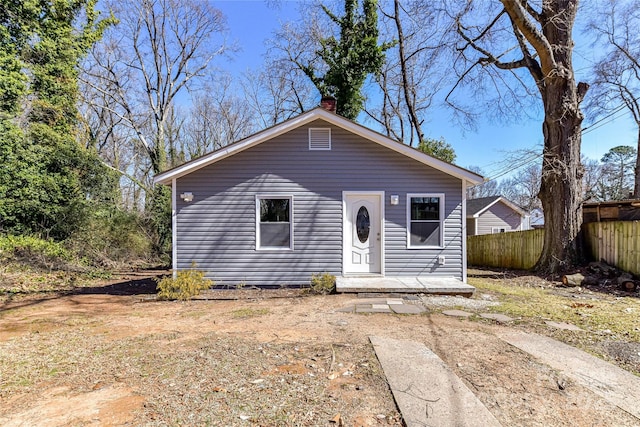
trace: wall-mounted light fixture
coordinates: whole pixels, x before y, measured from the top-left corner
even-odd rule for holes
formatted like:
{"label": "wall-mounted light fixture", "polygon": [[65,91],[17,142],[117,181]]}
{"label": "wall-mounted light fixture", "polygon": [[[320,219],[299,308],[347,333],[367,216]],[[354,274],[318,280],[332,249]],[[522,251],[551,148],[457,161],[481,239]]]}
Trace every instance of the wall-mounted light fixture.
{"label": "wall-mounted light fixture", "polygon": [[390,198],[390,204],[393,205],[398,205],[399,203],[399,196],[397,195],[391,195]]}
{"label": "wall-mounted light fixture", "polygon": [[193,193],[189,192],[185,192],[180,194],[180,198],[184,201],[186,202],[190,202],[193,201],[194,195],[193,197]]}

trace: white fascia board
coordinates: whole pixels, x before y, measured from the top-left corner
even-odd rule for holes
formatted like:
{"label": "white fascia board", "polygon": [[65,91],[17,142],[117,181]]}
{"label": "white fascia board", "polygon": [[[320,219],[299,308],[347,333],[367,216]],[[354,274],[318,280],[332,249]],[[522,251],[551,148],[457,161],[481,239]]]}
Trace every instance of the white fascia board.
{"label": "white fascia board", "polygon": [[481,209],[472,216],[477,217],[478,217],[483,213],[500,201],[502,198],[503,197],[499,197],[483,208]]}
{"label": "white fascia board", "polygon": [[318,107],[292,119],[267,129],[245,139],[156,176],[153,183],[169,184],[171,179],[178,178],[258,144],[318,119],[326,121],[336,126],[353,133],[443,172],[472,184],[479,184],[484,182],[482,176],[462,168],[427,155],[406,145],[393,140],[381,134],[320,107]]}
{"label": "white fascia board", "polygon": [[479,211],[475,214],[472,216],[475,218],[479,217],[480,215],[499,202],[501,202],[519,214],[521,217],[525,215],[525,212],[521,208],[509,201],[500,196],[494,201]]}

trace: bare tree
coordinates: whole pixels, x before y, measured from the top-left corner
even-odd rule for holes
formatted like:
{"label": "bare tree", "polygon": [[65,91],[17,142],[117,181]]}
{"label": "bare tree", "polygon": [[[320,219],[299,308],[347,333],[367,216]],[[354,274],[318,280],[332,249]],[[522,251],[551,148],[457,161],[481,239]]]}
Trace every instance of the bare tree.
{"label": "bare tree", "polygon": [[[463,65],[458,86],[483,74],[491,77],[493,86],[485,86],[486,90],[504,95],[499,101],[499,109],[514,109],[520,102],[540,99],[544,115],[542,129],[544,140],[541,186],[539,194],[545,215],[545,239],[542,254],[536,265],[537,271],[556,272],[577,262],[580,254],[578,240],[582,219],[582,181],[583,169],[580,161],[581,127],[583,116],[580,106],[588,88],[586,83],[576,84],[572,61],[573,40],[572,32],[578,9],[578,0],[547,0],[540,2],[521,0],[500,0],[482,1],[467,0],[456,3],[463,8],[455,14],[458,34],[460,38],[458,64]],[[534,86],[538,96],[532,98]]]}
{"label": "bare tree", "polygon": [[271,57],[272,52],[267,56],[265,68],[261,72],[247,73],[243,78],[243,84],[245,100],[252,111],[258,125],[262,128],[270,127],[318,105],[318,99],[315,89],[306,76],[282,58]]}
{"label": "bare tree", "polygon": [[296,114],[301,113],[318,105],[318,90],[311,80],[303,70],[307,65],[317,69],[321,66],[321,61],[317,53],[321,46],[321,40],[325,32],[324,28],[332,27],[318,2],[304,4],[305,10],[300,21],[285,23],[267,43],[268,49],[266,54],[264,71],[256,75],[250,75],[246,76],[250,90],[249,95],[250,100],[263,125],[269,126],[287,119]]}
{"label": "bare tree", "polygon": [[175,164],[177,159],[168,158],[168,153],[174,153],[167,138],[167,130],[178,98],[195,87],[199,79],[206,75],[207,68],[213,59],[227,51],[226,43],[222,36],[225,29],[225,21],[221,12],[208,3],[195,0],[143,0],[139,1],[112,1],[105,3],[121,22],[105,37],[105,41],[96,48],[88,61],[84,78],[86,85],[102,96],[89,99],[102,99],[103,103],[97,107],[110,111],[120,119],[120,124],[129,127],[136,135],[135,141],[146,153],[153,173],[158,173]]}
{"label": "bare tree", "polygon": [[[481,184],[466,188],[466,197],[469,199],[474,199],[500,195],[498,186],[499,184],[497,180],[487,180]],[[485,175],[484,171],[480,167],[476,166],[469,166],[468,169],[481,175]]]}
{"label": "bare tree", "polygon": [[[640,4],[635,0],[628,1],[620,0],[606,0],[598,3],[587,28],[589,32],[595,33],[599,41],[599,47],[604,49],[604,54],[595,64],[593,68],[594,79],[591,93],[586,104],[588,112],[595,118],[613,115],[623,108],[629,111],[637,127],[637,151],[640,153]],[[634,198],[640,198],[640,155],[635,162],[634,185],[633,194]]]}
{"label": "bare tree", "polygon": [[597,160],[593,159],[583,158],[582,163],[584,168],[583,185],[583,199],[585,202],[594,201],[604,201],[599,196],[599,187],[603,181],[603,169],[601,163]]}
{"label": "bare tree", "polygon": [[541,207],[540,201],[538,197],[541,179],[541,166],[538,164],[532,164],[520,170],[513,176],[500,182],[499,189],[499,193],[522,208],[529,213],[535,209]]}
{"label": "bare tree", "polygon": [[365,111],[369,117],[382,126],[388,136],[412,146],[416,146],[425,139],[424,124],[435,95],[442,86],[444,69],[441,65],[440,59],[446,46],[442,38],[442,15],[433,4],[426,2],[404,2],[394,0],[381,4],[382,27],[385,39],[396,41],[386,52],[386,62],[376,80],[382,93],[382,102],[369,102]]}
{"label": "bare tree", "polygon": [[210,151],[221,148],[250,134],[254,129],[254,116],[245,99],[237,95],[231,79],[228,75],[227,77],[207,84],[204,91],[200,91],[195,97],[185,124],[186,130],[185,135],[181,142],[181,151],[188,159],[200,156]]}

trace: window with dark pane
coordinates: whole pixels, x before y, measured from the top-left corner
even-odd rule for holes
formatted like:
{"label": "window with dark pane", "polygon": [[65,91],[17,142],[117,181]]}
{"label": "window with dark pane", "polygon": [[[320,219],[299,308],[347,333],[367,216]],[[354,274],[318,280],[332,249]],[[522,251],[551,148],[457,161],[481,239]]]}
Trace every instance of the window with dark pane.
{"label": "window with dark pane", "polygon": [[440,197],[411,197],[411,220],[433,220],[440,221]]}
{"label": "window with dark pane", "polygon": [[291,199],[277,198],[259,199],[260,219],[260,248],[287,248],[291,247],[291,226],[290,222],[291,210]]}
{"label": "window with dark pane", "polygon": [[289,199],[260,199],[260,208],[261,222],[289,222]]}
{"label": "window with dark pane", "polygon": [[411,197],[410,202],[409,245],[412,247],[437,247],[442,246],[441,237],[441,197]]}

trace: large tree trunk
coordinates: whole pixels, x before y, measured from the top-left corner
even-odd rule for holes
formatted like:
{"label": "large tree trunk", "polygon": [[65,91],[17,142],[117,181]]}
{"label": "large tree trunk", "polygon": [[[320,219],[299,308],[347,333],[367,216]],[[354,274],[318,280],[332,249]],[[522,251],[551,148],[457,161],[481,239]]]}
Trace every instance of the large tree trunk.
{"label": "large tree trunk", "polygon": [[[541,184],[539,196],[542,203],[545,219],[545,239],[542,253],[535,267],[540,272],[553,273],[574,265],[580,257],[579,235],[582,222],[582,167],[580,161],[581,128],[582,116],[577,108],[573,111],[569,110],[564,117],[559,117],[555,114],[547,114],[543,125],[544,139],[544,152]],[[566,91],[549,94],[559,102],[563,102],[563,98],[572,92],[568,86]]]}
{"label": "large tree trunk", "polygon": [[583,170],[580,158],[582,113],[579,106],[589,86],[585,84],[576,85],[572,62],[572,51],[573,47],[572,30],[577,8],[577,0],[563,0],[552,2],[545,2],[543,8],[543,16],[550,21],[542,27],[542,31],[553,52],[553,70],[547,73],[538,84],[542,97],[545,114],[543,125],[544,145],[541,185],[539,194],[545,217],[545,238],[542,254],[535,267],[540,272],[553,273],[563,270],[577,263],[581,254],[579,239],[582,222],[582,182]]}
{"label": "large tree trunk", "polygon": [[638,199],[640,198],[640,123],[637,123],[638,128],[638,132],[636,158],[634,181],[633,198]]}

